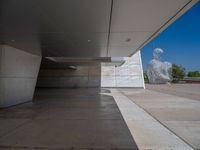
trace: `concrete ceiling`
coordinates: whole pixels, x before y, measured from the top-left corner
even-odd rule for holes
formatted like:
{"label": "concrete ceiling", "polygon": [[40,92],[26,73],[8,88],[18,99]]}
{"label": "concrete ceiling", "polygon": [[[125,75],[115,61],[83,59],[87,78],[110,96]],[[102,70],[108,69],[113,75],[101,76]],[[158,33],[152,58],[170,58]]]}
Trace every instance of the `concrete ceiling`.
{"label": "concrete ceiling", "polygon": [[95,57],[119,57],[131,55],[143,46],[171,23],[179,16],[194,4],[198,0],[0,0],[0,42],[34,53],[40,53],[40,48],[42,52],[43,57],[85,57],[90,58]]}

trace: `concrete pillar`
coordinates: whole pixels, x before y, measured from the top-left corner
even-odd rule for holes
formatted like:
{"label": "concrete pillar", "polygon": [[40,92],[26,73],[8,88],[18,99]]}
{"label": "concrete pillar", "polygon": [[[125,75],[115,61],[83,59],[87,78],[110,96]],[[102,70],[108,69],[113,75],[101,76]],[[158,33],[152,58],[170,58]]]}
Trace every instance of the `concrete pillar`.
{"label": "concrete pillar", "polygon": [[14,105],[32,100],[36,83],[39,70],[41,61],[41,56],[35,55],[12,47],[7,45],[0,45],[0,108]]}

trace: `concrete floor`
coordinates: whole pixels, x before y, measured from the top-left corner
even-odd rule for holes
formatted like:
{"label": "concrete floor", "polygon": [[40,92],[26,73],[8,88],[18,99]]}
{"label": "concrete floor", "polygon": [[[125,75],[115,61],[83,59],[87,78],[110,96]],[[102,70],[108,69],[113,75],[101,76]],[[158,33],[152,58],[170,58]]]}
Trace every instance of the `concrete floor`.
{"label": "concrete floor", "polygon": [[26,103],[12,107],[0,110],[0,149],[72,149],[138,149],[126,124],[112,96],[105,95],[101,95],[100,92],[109,93],[109,90],[103,90],[88,88],[90,89],[37,89],[34,100],[33,102]]}
{"label": "concrete floor", "polygon": [[[181,139],[181,140],[194,149],[200,149],[200,91],[200,85],[186,84],[181,84],[179,85],[147,85],[148,89],[144,90],[140,89],[120,89],[120,91],[136,104],[150,115],[172,133]],[[155,134],[160,130],[154,131]],[[136,143],[138,138],[134,137],[136,141]],[[191,92],[193,94],[186,95]],[[163,134],[161,131],[159,134]]]}
{"label": "concrete floor", "polygon": [[180,85],[147,85],[147,89],[124,88],[120,89],[97,89],[93,88],[73,89],[37,89],[33,102],[26,103],[12,107],[0,110],[0,149],[17,149],[21,150],[44,149],[121,149],[138,149],[145,150],[149,149],[158,150],[185,150],[200,149],[200,103],[199,99],[200,95],[200,85],[188,85],[182,84]]}

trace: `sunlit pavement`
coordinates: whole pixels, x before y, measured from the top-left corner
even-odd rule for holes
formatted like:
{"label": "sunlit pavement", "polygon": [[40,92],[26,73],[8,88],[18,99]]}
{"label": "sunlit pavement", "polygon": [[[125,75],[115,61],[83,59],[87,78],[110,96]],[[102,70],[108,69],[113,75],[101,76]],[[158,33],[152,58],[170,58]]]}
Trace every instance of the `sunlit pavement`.
{"label": "sunlit pavement", "polygon": [[[139,89],[119,89],[119,91],[136,105],[144,111],[153,118],[155,122],[159,123],[164,128],[171,132],[174,135],[179,138],[182,142],[195,149],[200,149],[200,89],[200,84],[183,84],[181,85],[147,85],[147,90]],[[148,126],[153,126],[153,123],[148,122],[146,118],[147,123],[142,123],[138,126],[141,130],[137,128],[135,122],[133,130],[137,129],[137,131],[134,137],[137,144],[138,139],[141,141],[148,137],[151,139],[156,140],[153,138],[160,138],[162,143],[159,145],[170,144],[167,146],[174,146],[173,143],[171,145],[168,136],[163,137],[164,132],[160,131],[159,127],[155,127],[155,130],[149,131],[154,128]],[[138,145],[139,148],[140,146],[147,147],[152,144],[156,145],[156,143],[151,142],[148,145],[148,141]],[[173,149],[179,149],[178,143]],[[149,129],[141,134],[144,129],[142,128]],[[157,140],[157,147],[159,144],[159,140]],[[143,134],[146,134],[147,137],[143,137]],[[137,117],[140,119],[143,117]]]}
{"label": "sunlit pavement", "polygon": [[200,84],[162,84],[158,85],[146,84],[146,89],[163,93],[177,96],[187,98],[196,100],[200,100]]}

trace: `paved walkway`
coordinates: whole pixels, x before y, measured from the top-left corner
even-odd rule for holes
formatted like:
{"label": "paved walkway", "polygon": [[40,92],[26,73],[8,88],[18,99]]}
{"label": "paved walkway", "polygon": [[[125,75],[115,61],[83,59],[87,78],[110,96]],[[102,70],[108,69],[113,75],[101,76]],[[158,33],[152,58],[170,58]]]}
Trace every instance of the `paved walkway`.
{"label": "paved walkway", "polygon": [[146,84],[146,88],[152,91],[155,91],[163,93],[177,96],[187,98],[189,99],[200,100],[200,84],[170,84],[172,85],[164,84],[158,85]]}
{"label": "paved walkway", "polygon": [[101,91],[97,89],[88,88],[90,89],[41,89],[36,91],[36,95],[33,103],[31,102],[0,110],[0,149],[14,149],[25,150],[36,149],[38,150],[49,149],[61,150],[72,149],[138,149],[127,126],[112,96],[102,95],[99,92],[108,93],[108,90]]}
{"label": "paved walkway", "polygon": [[[137,96],[139,93],[140,97],[143,93],[140,92],[145,91],[147,90],[135,89],[111,89],[111,94],[114,98],[131,132],[140,150],[192,150],[193,148],[187,143],[172,132],[161,123],[158,121],[152,116],[144,110],[139,105],[135,103],[135,100],[139,100]],[[128,94],[132,94],[134,101],[133,101],[127,96],[124,95]],[[146,96],[147,100],[150,100],[147,98]]]}
{"label": "paved walkway", "polygon": [[[187,84],[184,88],[184,84],[182,88],[172,88],[176,86],[172,85],[171,90],[178,91],[178,94],[170,93],[169,90],[165,91],[156,92],[155,87],[150,90],[150,88],[146,90],[138,89],[119,89],[123,94],[135,104],[141,108],[163,126],[189,146],[195,149],[200,149],[200,101],[198,100],[186,98],[183,97],[183,93],[180,89],[188,90],[193,92],[195,96],[200,95],[200,89],[191,90],[195,85],[190,88]],[[151,133],[153,134],[161,136],[165,134],[157,128],[158,129]],[[163,86],[165,85],[160,85],[165,89],[169,89],[169,85]],[[166,135],[166,140],[162,139],[167,143],[168,138]],[[137,144],[137,139],[138,138],[134,137],[136,142]],[[141,128],[146,125],[141,124]],[[147,136],[152,137],[148,133]],[[169,93],[169,94],[164,94],[165,92]],[[148,121],[147,124],[151,124]],[[180,95],[182,96],[175,96]],[[173,148],[176,149],[178,148]]]}

